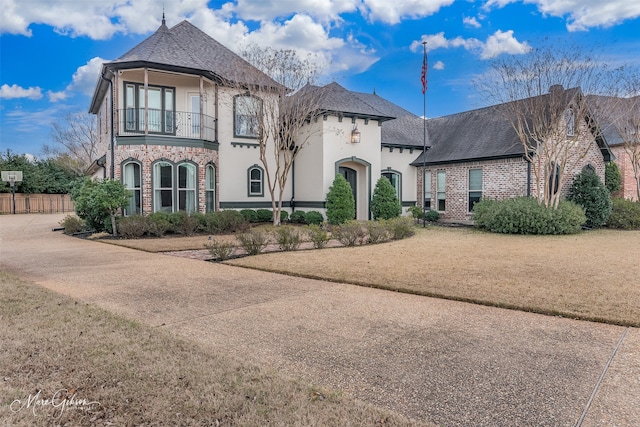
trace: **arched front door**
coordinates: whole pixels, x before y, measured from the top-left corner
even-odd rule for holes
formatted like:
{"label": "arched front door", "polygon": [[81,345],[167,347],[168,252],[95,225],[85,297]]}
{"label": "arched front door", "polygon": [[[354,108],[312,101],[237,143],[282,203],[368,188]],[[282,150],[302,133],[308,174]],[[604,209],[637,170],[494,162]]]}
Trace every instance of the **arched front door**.
{"label": "arched front door", "polygon": [[355,206],[354,213],[357,212],[357,171],[348,167],[339,166],[339,173],[342,174],[347,181],[350,185],[352,190]]}

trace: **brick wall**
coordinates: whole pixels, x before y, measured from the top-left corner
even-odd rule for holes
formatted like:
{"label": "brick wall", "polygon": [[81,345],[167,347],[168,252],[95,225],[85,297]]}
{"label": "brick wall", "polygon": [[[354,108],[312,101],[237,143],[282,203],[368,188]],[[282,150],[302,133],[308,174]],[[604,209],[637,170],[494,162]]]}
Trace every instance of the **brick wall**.
{"label": "brick wall", "polygon": [[159,145],[118,145],[115,151],[115,179],[120,179],[122,162],[134,159],[142,164],[142,211],[147,214],[153,212],[152,201],[152,165],[155,161],[163,159],[175,164],[186,161],[197,164],[198,184],[198,208],[201,213],[206,211],[205,182],[206,164],[213,163],[216,167],[216,194],[219,194],[218,189],[218,151],[203,148]]}
{"label": "brick wall", "polygon": [[620,169],[622,181],[622,189],[614,196],[623,197],[630,200],[638,200],[637,187],[637,182],[635,178],[633,168],[630,157],[624,150],[623,145],[619,145],[610,148],[615,157],[615,162]]}
{"label": "brick wall", "polygon": [[[471,216],[469,209],[469,201],[468,182],[470,169],[482,169],[482,196],[486,198],[501,199],[527,195],[527,162],[522,158],[493,160],[477,162],[459,163],[447,165],[427,167],[427,173],[431,173],[431,209],[437,209],[437,171],[444,171],[446,175],[446,211],[440,212],[443,219],[458,220],[469,220]],[[422,200],[422,175],[421,170],[418,174],[418,191],[417,200]]]}

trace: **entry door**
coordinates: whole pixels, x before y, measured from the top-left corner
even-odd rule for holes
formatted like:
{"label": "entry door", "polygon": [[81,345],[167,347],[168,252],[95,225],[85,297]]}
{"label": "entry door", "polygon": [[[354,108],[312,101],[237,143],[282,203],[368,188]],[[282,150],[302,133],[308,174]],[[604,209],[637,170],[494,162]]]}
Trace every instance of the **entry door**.
{"label": "entry door", "polygon": [[339,167],[339,173],[342,174],[349,184],[350,184],[352,191],[355,204],[355,211],[357,214],[357,171],[353,169],[346,167]]}

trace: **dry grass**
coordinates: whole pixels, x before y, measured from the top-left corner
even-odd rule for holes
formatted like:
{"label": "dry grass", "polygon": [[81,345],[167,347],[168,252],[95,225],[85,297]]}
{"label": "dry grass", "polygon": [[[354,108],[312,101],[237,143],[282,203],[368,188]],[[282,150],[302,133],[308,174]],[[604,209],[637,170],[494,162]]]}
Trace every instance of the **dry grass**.
{"label": "dry grass", "polygon": [[232,260],[229,264],[295,275],[371,286],[430,296],[435,296],[490,305],[640,327],[640,231],[627,231],[599,230],[568,236],[530,236],[490,234],[471,229],[432,227],[425,230],[419,229],[417,235],[411,238],[382,245],[270,254]]}
{"label": "dry grass", "polygon": [[[301,382],[283,378],[275,373],[253,367],[206,350],[191,342],[176,338],[165,332],[117,317],[105,311],[73,300],[0,272],[0,418],[4,425],[21,426],[46,425],[69,425],[80,426],[107,425],[130,426],[136,425],[279,426],[325,426],[329,425],[374,426],[415,425],[399,417],[346,398],[334,392],[314,388]],[[29,396],[39,398],[28,403]],[[55,397],[52,403],[41,399],[50,399]]]}

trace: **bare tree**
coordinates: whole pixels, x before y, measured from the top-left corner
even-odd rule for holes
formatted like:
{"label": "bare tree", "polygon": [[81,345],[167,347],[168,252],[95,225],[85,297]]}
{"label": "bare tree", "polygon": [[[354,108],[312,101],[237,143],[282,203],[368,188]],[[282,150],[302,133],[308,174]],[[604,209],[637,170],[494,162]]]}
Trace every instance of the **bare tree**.
{"label": "bare tree", "polygon": [[636,197],[640,202],[640,73],[637,72],[624,75],[622,87],[623,91],[623,107],[620,114],[615,121],[615,127],[623,141],[623,149],[631,164],[636,186]]}
{"label": "bare tree", "polygon": [[52,128],[51,137],[55,145],[43,145],[43,151],[47,156],[56,158],[65,167],[81,175],[98,155],[98,148],[97,121],[95,115],[79,112],[75,112],[67,115],[61,120],[53,123]]}
{"label": "bare tree", "polygon": [[557,208],[564,187],[569,179],[569,172],[575,170],[584,160],[590,149],[590,145],[584,141],[591,141],[593,124],[588,104],[585,100],[584,93],[602,93],[607,91],[607,86],[610,82],[608,70],[601,61],[575,47],[559,49],[553,45],[534,50],[525,55],[507,57],[493,61],[490,74],[477,81],[476,86],[487,98],[497,104],[503,104],[499,107],[513,127],[524,150],[526,159],[533,165],[531,169],[534,180],[535,196],[542,205]]}
{"label": "bare tree", "polygon": [[[304,129],[307,123],[311,123],[322,114],[321,110],[323,91],[309,85],[318,79],[321,69],[313,61],[311,57],[302,58],[293,50],[262,49],[252,45],[241,54],[261,72],[269,76],[279,85],[267,88],[261,85],[237,84],[249,96],[243,97],[244,104],[235,106],[244,110],[246,115],[252,117],[252,125],[259,147],[259,157],[265,173],[266,183],[271,199],[274,225],[279,225],[283,199],[286,186],[295,159],[300,152],[309,142],[315,133],[309,129]],[[247,81],[246,73],[241,81]]]}

